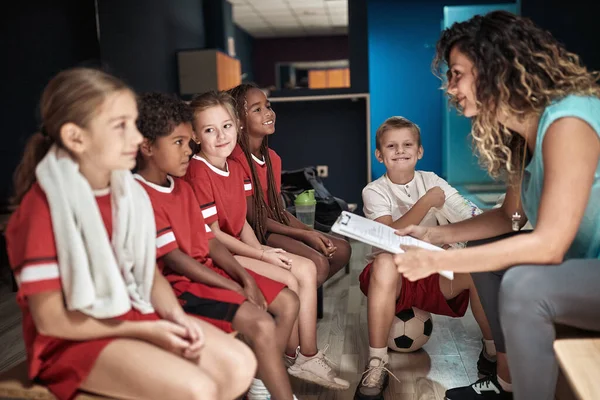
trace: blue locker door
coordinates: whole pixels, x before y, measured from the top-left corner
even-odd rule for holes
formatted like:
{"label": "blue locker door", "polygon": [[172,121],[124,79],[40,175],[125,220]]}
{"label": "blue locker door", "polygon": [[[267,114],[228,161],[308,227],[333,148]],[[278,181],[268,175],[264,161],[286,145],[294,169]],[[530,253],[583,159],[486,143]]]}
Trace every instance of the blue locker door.
{"label": "blue locker door", "polygon": [[[443,105],[443,169],[448,182],[452,185],[491,183],[491,179],[483,168],[479,166],[477,159],[474,155],[470,136],[471,124],[469,119],[457,113],[455,109],[449,107],[447,97],[443,94],[444,98]],[[519,10],[518,4],[500,4],[494,5],[452,6],[444,7],[443,29],[447,28],[456,22],[461,22],[467,20],[476,15],[481,15],[496,10],[504,10],[517,14]]]}

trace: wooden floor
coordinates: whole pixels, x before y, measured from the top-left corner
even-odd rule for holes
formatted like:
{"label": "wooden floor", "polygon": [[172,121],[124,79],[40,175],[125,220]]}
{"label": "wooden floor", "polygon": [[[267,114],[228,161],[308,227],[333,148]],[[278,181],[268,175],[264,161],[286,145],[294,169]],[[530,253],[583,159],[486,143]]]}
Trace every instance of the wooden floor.
{"label": "wooden floor", "polygon": [[[476,362],[481,346],[479,330],[470,312],[462,319],[433,316],[433,335],[423,350],[410,354],[390,353],[390,369],[400,380],[400,384],[391,378],[389,387],[386,392],[386,399],[407,400],[443,400],[445,389],[469,384],[477,379]],[[318,324],[319,348],[329,345],[327,356],[338,365],[342,377],[351,381],[351,388],[343,392],[331,391],[293,379],[294,391],[300,400],[318,400],[352,399],[367,360],[368,350],[366,300],[358,286],[358,276],[364,266],[364,257],[368,248],[364,245],[353,242],[353,255],[351,263],[351,272],[348,276],[341,272],[330,280],[325,287],[325,304],[324,317]],[[0,371],[22,361],[25,357],[20,325],[21,317],[12,293],[8,290],[6,280],[0,279],[4,283],[0,285]]]}

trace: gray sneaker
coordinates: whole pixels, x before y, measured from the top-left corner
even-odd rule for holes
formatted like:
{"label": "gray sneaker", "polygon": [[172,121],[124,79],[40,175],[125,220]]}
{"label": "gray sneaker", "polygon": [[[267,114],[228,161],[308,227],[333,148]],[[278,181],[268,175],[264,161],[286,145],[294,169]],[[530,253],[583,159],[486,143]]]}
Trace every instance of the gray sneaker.
{"label": "gray sneaker", "polygon": [[357,387],[354,398],[356,400],[384,400],[383,394],[389,383],[389,376],[390,374],[396,378],[386,367],[389,359],[387,354],[383,359],[376,357],[370,358],[366,368],[363,373],[362,378]]}

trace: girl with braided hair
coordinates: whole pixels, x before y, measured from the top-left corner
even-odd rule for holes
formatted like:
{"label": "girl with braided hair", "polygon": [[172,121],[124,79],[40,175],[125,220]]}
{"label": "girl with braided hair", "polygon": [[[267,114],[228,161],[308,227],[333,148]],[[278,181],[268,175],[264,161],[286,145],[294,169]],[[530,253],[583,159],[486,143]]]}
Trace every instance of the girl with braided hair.
{"label": "girl with braided hair", "polygon": [[268,137],[274,133],[276,117],[270,103],[264,93],[253,84],[243,84],[229,90],[236,103],[236,107],[240,121],[240,133],[237,146],[231,156],[245,168],[252,180],[255,188],[254,195],[248,198],[248,218],[259,240],[264,244],[277,248],[281,248],[289,252],[313,260],[317,269],[317,286],[320,286],[349,262],[351,251],[350,245],[344,240],[317,231],[306,226],[285,210],[280,194],[281,184],[281,158],[268,145]]}

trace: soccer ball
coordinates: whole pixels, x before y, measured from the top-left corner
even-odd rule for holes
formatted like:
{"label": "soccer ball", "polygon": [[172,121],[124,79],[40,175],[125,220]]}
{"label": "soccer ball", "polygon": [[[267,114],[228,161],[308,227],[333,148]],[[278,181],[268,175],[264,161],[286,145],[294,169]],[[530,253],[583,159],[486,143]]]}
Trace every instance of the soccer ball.
{"label": "soccer ball", "polygon": [[388,339],[388,347],[392,350],[400,352],[412,352],[421,348],[429,339],[432,332],[433,326],[430,313],[413,307],[412,308],[403,310],[397,313],[391,327]]}

